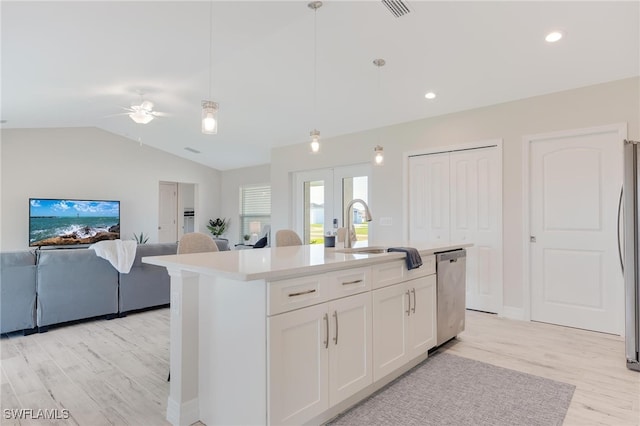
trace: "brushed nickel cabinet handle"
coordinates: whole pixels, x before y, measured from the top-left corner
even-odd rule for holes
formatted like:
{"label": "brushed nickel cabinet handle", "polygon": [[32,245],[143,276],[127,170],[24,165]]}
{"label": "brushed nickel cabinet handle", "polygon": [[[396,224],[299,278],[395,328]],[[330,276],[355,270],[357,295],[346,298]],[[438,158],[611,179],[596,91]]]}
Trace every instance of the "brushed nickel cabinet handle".
{"label": "brushed nickel cabinet handle", "polygon": [[413,298],[414,302],[412,310],[412,314],[413,312],[415,315],[416,308],[416,294],[415,289],[414,287],[411,291],[413,294]]}
{"label": "brushed nickel cabinet handle", "polygon": [[410,292],[408,289],[405,294],[407,295],[408,301],[408,307],[406,311],[408,317],[410,315],[411,307],[411,301]]}
{"label": "brushed nickel cabinet handle", "polygon": [[324,341],[325,350],[327,347],[328,349],[329,341],[329,320],[328,315],[326,312],[324,315],[324,319],[326,326],[326,337]]}
{"label": "brushed nickel cabinet handle", "polygon": [[309,294],[316,292],[316,289],[311,289],[309,290],[303,291],[295,293],[292,293],[288,294],[288,297],[294,297],[302,295]]}
{"label": "brushed nickel cabinet handle", "polygon": [[338,316],[337,311],[334,311],[333,316],[335,319],[335,331],[334,344],[337,345],[338,343]]}
{"label": "brushed nickel cabinet handle", "polygon": [[348,285],[360,283],[364,280],[361,279],[357,279],[359,280],[347,281],[349,282],[343,282],[342,285]]}

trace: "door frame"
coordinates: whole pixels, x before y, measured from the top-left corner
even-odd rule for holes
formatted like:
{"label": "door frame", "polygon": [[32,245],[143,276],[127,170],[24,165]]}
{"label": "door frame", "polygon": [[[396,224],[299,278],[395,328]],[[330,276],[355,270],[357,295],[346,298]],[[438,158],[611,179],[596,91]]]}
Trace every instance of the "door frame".
{"label": "door frame", "polygon": [[[300,183],[311,180],[325,180],[325,188],[328,188],[328,192],[325,192],[325,216],[330,210],[332,218],[324,218],[332,221],[334,216],[339,219],[339,224],[344,221],[342,208],[338,209],[338,202],[342,197],[342,188],[336,189],[336,183],[346,177],[357,176],[368,176],[367,195],[369,207],[371,207],[372,193],[372,166],[368,163],[357,163],[343,166],[336,166],[311,170],[303,170],[291,172],[291,186],[292,201],[291,205],[293,222],[293,229],[301,236],[304,245],[304,211],[299,211],[299,205],[301,200],[305,197]],[[373,226],[369,226],[369,240],[371,241],[373,234]],[[325,233],[328,227],[332,227],[331,223],[325,223]]]}
{"label": "door frame", "polygon": [[458,144],[423,148],[416,150],[403,152],[402,195],[403,225],[402,233],[404,241],[408,241],[409,237],[410,206],[409,205],[409,161],[410,157],[424,155],[460,151],[494,147],[498,150],[499,163],[500,189],[498,192],[498,200],[499,208],[497,209],[498,231],[498,236],[500,255],[498,261],[498,275],[500,282],[499,301],[496,314],[501,317],[505,316],[504,295],[504,271],[503,208],[504,176],[503,138],[497,138]]}
{"label": "door frame", "polygon": [[[510,317],[521,319],[527,321],[531,321],[531,305],[532,301],[531,292],[531,254],[529,238],[531,234],[530,227],[531,216],[530,211],[531,206],[530,197],[530,154],[531,144],[540,141],[553,138],[553,139],[599,133],[606,133],[617,132],[620,142],[627,138],[627,122],[600,126],[573,129],[544,133],[525,135],[522,139],[522,221],[522,271],[523,305],[521,313],[517,313],[515,308],[509,308],[514,311]],[[622,150],[622,143],[619,148]]]}

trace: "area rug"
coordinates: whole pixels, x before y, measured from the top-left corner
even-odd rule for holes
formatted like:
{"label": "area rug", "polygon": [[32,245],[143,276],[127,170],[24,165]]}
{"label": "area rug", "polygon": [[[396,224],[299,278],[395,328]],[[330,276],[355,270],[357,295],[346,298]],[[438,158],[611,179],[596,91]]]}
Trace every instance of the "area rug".
{"label": "area rug", "polygon": [[575,389],[572,385],[507,369],[445,353],[435,353],[426,360],[373,395],[331,421],[329,425],[403,425],[466,425],[545,426],[562,424]]}

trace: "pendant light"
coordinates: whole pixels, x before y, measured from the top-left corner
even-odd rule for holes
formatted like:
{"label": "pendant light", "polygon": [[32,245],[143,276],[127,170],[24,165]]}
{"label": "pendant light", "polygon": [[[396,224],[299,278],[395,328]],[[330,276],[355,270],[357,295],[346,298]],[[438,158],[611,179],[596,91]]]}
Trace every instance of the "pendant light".
{"label": "pendant light", "polygon": [[374,164],[378,166],[383,165],[384,163],[384,156],[383,147],[379,145],[375,145],[377,146],[374,149]]}
{"label": "pendant light", "polygon": [[[374,151],[374,165],[379,166],[384,165],[384,155],[383,148],[380,144],[380,136],[382,131],[379,128],[378,133],[378,145],[375,146]],[[378,94],[379,100],[378,100],[380,111],[380,119],[382,119],[382,102],[380,78],[381,68],[387,62],[383,59],[379,58],[374,60],[373,63],[378,69]]]}
{"label": "pendant light", "polygon": [[[314,11],[314,74],[313,78],[314,80],[313,95],[314,101],[313,121],[317,123],[317,26],[316,22],[317,10],[324,4],[320,1],[315,1],[308,3],[308,7]],[[320,150],[320,130],[315,129],[310,132],[311,140],[310,144],[311,152],[315,154]]]}
{"label": "pendant light", "polygon": [[213,1],[210,2],[210,27],[209,40],[210,44],[209,49],[209,93],[208,100],[203,100],[201,104],[202,106],[202,113],[201,117],[202,121],[201,131],[205,134],[217,134],[218,126],[218,119],[217,114],[219,106],[217,102],[211,101],[212,75],[212,52],[213,48],[212,43],[213,21]]}

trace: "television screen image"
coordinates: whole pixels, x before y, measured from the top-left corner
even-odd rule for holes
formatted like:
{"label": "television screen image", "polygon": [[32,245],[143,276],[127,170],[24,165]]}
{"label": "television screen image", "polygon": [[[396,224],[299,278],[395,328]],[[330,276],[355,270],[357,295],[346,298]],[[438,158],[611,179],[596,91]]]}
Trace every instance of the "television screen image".
{"label": "television screen image", "polygon": [[29,198],[29,247],[44,246],[55,246],[86,245],[105,240],[120,239],[120,201],[47,199]]}

